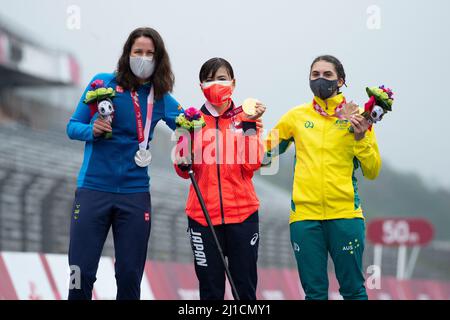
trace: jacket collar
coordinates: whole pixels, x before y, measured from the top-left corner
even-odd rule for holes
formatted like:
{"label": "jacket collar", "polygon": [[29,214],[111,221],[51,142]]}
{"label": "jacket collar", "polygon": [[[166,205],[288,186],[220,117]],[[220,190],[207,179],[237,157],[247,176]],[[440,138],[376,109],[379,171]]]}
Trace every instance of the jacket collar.
{"label": "jacket collar", "polygon": [[326,112],[331,115],[334,114],[336,107],[340,105],[345,99],[344,94],[340,93],[335,96],[331,98],[324,100],[316,96],[315,95],[314,99],[319,106]]}
{"label": "jacket collar", "polygon": [[[206,101],[201,108],[201,112],[205,114],[206,115],[214,117],[218,117],[220,116],[217,112],[215,108],[207,101]],[[233,109],[234,107],[234,103],[232,100],[229,108],[225,110],[223,114]]]}

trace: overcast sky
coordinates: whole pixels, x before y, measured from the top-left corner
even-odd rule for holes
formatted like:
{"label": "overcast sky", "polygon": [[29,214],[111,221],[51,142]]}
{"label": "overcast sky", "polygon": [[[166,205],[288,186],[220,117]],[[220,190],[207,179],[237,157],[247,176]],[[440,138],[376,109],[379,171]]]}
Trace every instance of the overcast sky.
{"label": "overcast sky", "polygon": [[[384,160],[399,170],[419,173],[429,185],[450,187],[450,136],[448,128],[450,105],[448,97],[450,69],[450,0],[417,1],[397,0],[288,1],[238,0],[217,1],[209,0],[169,0],[159,1],[137,0],[118,1],[66,0],[25,0],[1,1],[0,14],[30,32],[30,36],[45,45],[70,51],[76,56],[82,67],[82,83],[84,87],[95,73],[113,71],[125,40],[129,33],[137,26],[151,26],[161,33],[168,49],[176,78],[175,97],[185,106],[200,106],[204,99],[198,86],[198,71],[203,62],[214,56],[224,57],[232,63],[237,81],[237,87],[234,97],[237,103],[248,97],[256,97],[269,106],[263,120],[267,129],[273,127],[279,118],[292,107],[312,99],[308,79],[310,63],[319,54],[333,54],[341,60],[346,70],[348,87],[343,90],[348,99],[362,104],[367,100],[364,87],[383,84],[394,88],[396,99],[393,110],[376,128],[380,150]],[[67,27],[68,16],[67,8],[75,4],[80,10],[80,30]]]}

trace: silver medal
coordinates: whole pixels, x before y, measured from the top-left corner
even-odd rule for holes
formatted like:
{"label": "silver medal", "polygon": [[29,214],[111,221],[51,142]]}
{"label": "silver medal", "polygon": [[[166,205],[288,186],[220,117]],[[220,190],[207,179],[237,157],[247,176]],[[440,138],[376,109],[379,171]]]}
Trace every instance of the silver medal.
{"label": "silver medal", "polygon": [[152,157],[151,152],[148,150],[141,149],[136,152],[134,159],[138,167],[146,167],[151,163]]}

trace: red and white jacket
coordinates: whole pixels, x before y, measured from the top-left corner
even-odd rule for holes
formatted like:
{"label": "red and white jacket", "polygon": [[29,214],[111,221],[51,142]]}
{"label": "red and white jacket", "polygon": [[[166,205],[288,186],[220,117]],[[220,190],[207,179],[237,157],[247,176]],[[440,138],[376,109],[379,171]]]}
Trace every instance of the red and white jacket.
{"label": "red and white jacket", "polygon": [[[242,114],[228,118],[218,114],[212,106],[207,103],[200,110],[207,124],[193,136],[193,170],[213,225],[239,223],[244,221],[259,208],[259,202],[252,181],[253,173],[260,168],[264,153],[264,149],[259,128],[255,135],[244,135],[242,129],[236,129],[243,120]],[[186,212],[188,216],[202,225],[208,226],[194,189],[191,184],[186,206]],[[178,141],[176,153],[182,157],[189,139],[182,136]],[[183,171],[175,163],[176,174],[188,180],[189,176],[188,171]],[[230,107],[223,115],[235,107],[232,102]]]}

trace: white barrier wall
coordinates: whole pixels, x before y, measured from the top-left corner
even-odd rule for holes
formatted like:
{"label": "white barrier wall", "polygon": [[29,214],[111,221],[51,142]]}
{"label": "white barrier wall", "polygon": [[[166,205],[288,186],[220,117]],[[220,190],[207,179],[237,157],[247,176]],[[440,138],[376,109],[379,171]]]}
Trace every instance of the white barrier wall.
{"label": "white barrier wall", "polygon": [[[14,296],[21,300],[54,300],[67,299],[70,276],[70,270],[68,264],[68,260],[66,255],[13,252],[2,252],[0,257],[6,270],[0,269],[0,280],[7,279],[1,283],[11,282],[14,288],[9,288],[0,284],[0,299],[9,299]],[[93,299],[97,299],[106,300],[115,299],[117,290],[115,278],[114,265],[113,260],[108,257],[102,257],[100,261],[94,288]],[[153,300],[154,296],[149,283],[145,274],[141,286],[141,298],[147,300]]]}
{"label": "white barrier wall", "polygon": [[[17,300],[56,300],[67,299],[70,276],[67,256],[58,254],[47,254],[12,252],[1,252],[0,257],[0,299]],[[190,300],[199,298],[198,284],[192,264],[183,264],[172,262],[148,261],[146,265],[141,286],[141,299],[146,300],[160,299],[169,300]],[[392,277],[384,276],[380,279],[381,287],[372,289],[368,287],[369,299],[417,300],[422,299],[433,299],[450,300],[450,282],[423,280],[398,280]],[[260,300],[287,300],[304,299],[304,294],[299,281],[297,270],[283,269],[258,269],[258,286],[257,295]],[[116,293],[116,284],[113,259],[103,256],[100,261],[92,299],[104,300],[115,299]],[[334,275],[330,274],[329,299],[340,300],[339,287]],[[225,300],[232,297],[228,283],[227,284]]]}

